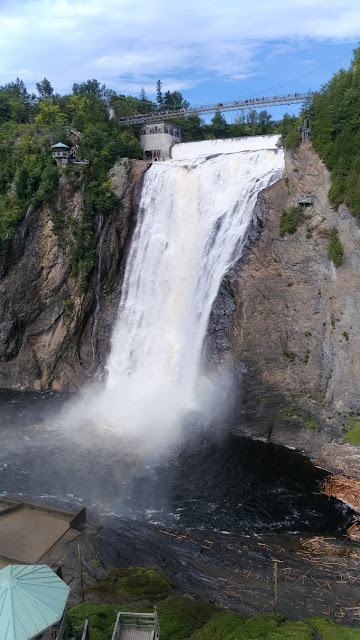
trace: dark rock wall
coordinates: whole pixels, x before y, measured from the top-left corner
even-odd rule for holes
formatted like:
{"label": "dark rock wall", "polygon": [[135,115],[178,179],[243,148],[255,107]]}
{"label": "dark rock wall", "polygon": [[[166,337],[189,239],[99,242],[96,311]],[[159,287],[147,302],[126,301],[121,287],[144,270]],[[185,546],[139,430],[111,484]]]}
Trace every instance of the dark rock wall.
{"label": "dark rock wall", "polygon": [[[360,292],[358,277],[360,266],[360,230],[353,217],[343,205],[337,211],[329,205],[327,196],[330,185],[329,173],[309,143],[303,143],[295,153],[287,151],[284,178],[266,190],[259,199],[246,250],[241,260],[227,274],[213,308],[207,341],[206,355],[211,351],[211,361],[226,362],[233,369],[237,384],[237,430],[247,435],[269,438],[282,443],[302,448],[329,463],[339,455],[343,459],[335,465],[346,470],[348,457],[354,460],[354,448],[347,446],[339,447],[351,410],[358,410],[360,403],[360,330],[359,324]],[[296,203],[298,195],[312,194],[314,205],[304,211],[308,217],[294,235],[279,236],[279,222],[282,209]],[[345,252],[343,263],[337,270],[327,256],[329,232],[336,225]],[[308,429],[305,419],[313,415],[317,425],[315,429]]]}
{"label": "dark rock wall", "polygon": [[[54,236],[50,210],[45,206],[37,210],[29,209],[7,254],[3,256],[0,265],[0,387],[19,389],[42,389],[75,390],[102,371],[109,348],[111,331],[118,305],[127,249],[136,218],[136,200],[140,191],[141,178],[146,168],[145,162],[124,160],[115,165],[112,173],[115,189],[121,200],[121,209],[105,219],[99,216],[95,222],[97,231],[95,265],[91,279],[83,291],[80,282],[70,277],[71,265],[70,250]],[[66,212],[75,223],[81,222],[83,202],[83,184],[61,177],[57,206],[58,210]]]}

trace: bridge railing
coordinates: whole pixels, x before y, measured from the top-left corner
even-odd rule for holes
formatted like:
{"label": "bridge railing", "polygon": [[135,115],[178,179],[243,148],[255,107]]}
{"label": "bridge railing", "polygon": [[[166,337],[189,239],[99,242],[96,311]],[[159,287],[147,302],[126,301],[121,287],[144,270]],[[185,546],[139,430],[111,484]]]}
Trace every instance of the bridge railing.
{"label": "bridge railing", "polygon": [[298,93],[283,95],[276,95],[272,96],[251,98],[235,101],[197,106],[187,109],[167,110],[122,117],[117,119],[120,126],[131,124],[143,124],[149,122],[157,122],[192,115],[212,113],[218,111],[224,112],[227,111],[238,111],[250,109],[286,105],[303,102],[306,100],[310,100],[314,97],[314,92],[309,92],[305,93]]}

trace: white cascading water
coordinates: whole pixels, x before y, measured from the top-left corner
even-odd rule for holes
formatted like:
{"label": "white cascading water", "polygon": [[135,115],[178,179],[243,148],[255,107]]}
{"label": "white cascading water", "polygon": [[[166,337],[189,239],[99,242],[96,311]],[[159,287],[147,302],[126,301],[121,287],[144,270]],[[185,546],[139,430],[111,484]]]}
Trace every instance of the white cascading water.
{"label": "white cascading water", "polygon": [[279,136],[261,136],[223,141],[209,141],[175,145],[175,160],[152,165],[145,175],[137,224],[127,262],[122,294],[107,367],[108,378],[103,400],[97,406],[100,413],[105,411],[107,420],[121,432],[137,434],[170,431],[187,410],[203,410],[202,399],[205,378],[201,376],[201,352],[212,306],[225,273],[241,255],[259,192],[280,178],[284,167],[283,150],[276,147]]}

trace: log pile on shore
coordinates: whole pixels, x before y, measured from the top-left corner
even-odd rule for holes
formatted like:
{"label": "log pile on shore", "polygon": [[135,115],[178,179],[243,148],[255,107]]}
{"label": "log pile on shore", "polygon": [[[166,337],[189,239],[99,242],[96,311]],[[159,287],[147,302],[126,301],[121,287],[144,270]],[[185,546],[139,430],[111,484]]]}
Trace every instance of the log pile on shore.
{"label": "log pile on shore", "polygon": [[360,486],[360,481],[346,476],[334,475],[330,475],[323,481],[322,489],[329,498],[332,496],[348,505],[352,509],[359,515],[355,517],[352,525],[348,528],[347,532],[352,541],[360,542]]}

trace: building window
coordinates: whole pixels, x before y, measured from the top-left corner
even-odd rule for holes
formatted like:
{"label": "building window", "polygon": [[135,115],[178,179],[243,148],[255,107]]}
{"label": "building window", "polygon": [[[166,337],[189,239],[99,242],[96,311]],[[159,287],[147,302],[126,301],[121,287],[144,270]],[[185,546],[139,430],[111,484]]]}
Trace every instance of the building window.
{"label": "building window", "polygon": [[146,130],[144,128],[141,133],[143,134],[141,135],[145,135],[146,134]]}

